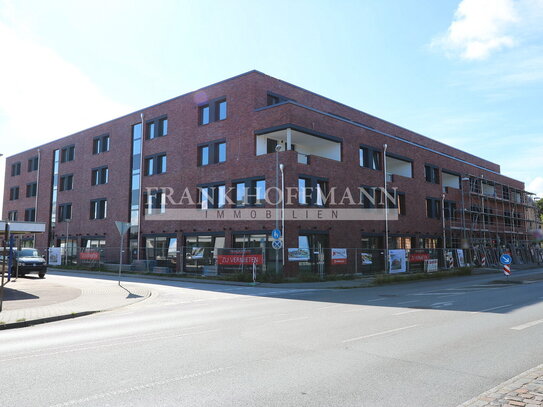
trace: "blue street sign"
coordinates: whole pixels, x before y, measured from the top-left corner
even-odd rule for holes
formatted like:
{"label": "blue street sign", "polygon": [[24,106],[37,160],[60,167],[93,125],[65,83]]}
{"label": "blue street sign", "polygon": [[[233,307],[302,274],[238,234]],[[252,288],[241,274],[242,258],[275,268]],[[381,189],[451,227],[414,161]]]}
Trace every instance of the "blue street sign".
{"label": "blue street sign", "polygon": [[507,265],[512,263],[512,257],[508,254],[502,254],[500,258],[500,263],[504,265]]}
{"label": "blue street sign", "polygon": [[281,230],[279,229],[273,229],[272,234],[271,234],[273,239],[279,239],[281,236]]}
{"label": "blue street sign", "polygon": [[272,243],[272,247],[277,250],[281,249],[282,247],[282,241],[280,240],[274,240]]}

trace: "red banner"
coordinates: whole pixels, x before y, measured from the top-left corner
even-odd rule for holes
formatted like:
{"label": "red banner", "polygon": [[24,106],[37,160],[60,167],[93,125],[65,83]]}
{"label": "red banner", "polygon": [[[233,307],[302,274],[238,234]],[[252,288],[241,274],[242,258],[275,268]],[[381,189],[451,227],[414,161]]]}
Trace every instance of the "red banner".
{"label": "red banner", "polygon": [[251,265],[254,263],[258,265],[263,264],[263,256],[260,254],[231,254],[227,255],[218,255],[217,261],[219,265]]}
{"label": "red banner", "polygon": [[99,261],[100,259],[100,253],[96,251],[92,251],[88,252],[80,252],[79,254],[79,258],[80,260],[93,261]]}
{"label": "red banner", "polygon": [[409,258],[409,262],[423,262],[430,259],[430,254],[428,253],[410,253]]}

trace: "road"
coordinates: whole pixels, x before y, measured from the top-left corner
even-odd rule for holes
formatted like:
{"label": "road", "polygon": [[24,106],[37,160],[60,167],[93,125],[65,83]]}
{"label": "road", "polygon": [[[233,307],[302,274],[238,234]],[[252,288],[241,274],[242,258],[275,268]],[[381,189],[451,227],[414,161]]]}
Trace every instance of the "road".
{"label": "road", "polygon": [[532,271],[518,274],[525,284],[507,284],[501,275],[474,276],[361,289],[337,290],[294,289],[234,286],[131,279],[131,284],[147,284],[154,293],[149,299],[125,308],[71,320],[0,332],[0,405],[11,406],[363,406],[455,406],[528,369],[543,362],[543,283]]}

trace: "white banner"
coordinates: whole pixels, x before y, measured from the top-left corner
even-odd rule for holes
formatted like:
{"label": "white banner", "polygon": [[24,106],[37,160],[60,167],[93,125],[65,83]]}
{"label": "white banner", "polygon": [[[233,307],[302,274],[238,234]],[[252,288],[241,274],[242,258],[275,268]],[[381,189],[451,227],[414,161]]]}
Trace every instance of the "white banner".
{"label": "white banner", "polygon": [[49,254],[48,258],[49,260],[48,264],[50,265],[57,266],[62,264],[62,261],[61,248],[55,247],[54,247],[47,249],[49,250]]}
{"label": "white banner", "polygon": [[389,250],[389,273],[401,273],[406,272],[406,251],[403,249],[395,249],[393,250]]}

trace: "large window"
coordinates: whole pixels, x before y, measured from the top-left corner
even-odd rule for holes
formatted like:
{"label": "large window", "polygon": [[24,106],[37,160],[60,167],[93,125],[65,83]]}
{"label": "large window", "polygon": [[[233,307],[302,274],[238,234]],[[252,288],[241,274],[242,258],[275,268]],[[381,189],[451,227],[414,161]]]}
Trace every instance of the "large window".
{"label": "large window", "polygon": [[166,204],[165,195],[162,190],[154,190],[149,193],[145,192],[144,196],[146,204],[147,214],[152,214],[165,213]]}
{"label": "large window", "polygon": [[323,178],[308,176],[300,176],[298,179],[298,201],[300,205],[326,206],[326,197],[328,193],[328,181]]}
{"label": "large window", "polygon": [[25,218],[24,220],[28,222],[34,222],[36,218],[36,212],[35,208],[29,208],[25,210]]}
{"label": "large window", "polygon": [[109,167],[106,166],[102,167],[96,168],[92,170],[91,185],[99,185],[106,184],[108,183],[109,173],[108,168]]}
{"label": "large window", "polygon": [[226,204],[226,189],[224,183],[216,183],[212,184],[202,185],[198,186],[199,194],[199,198],[200,208],[204,210],[215,208],[224,208]]}
{"label": "large window", "polygon": [[205,166],[209,164],[221,163],[226,161],[226,142],[223,140],[216,141],[204,144],[198,146],[198,166]]}
{"label": "large window", "polygon": [[153,155],[145,158],[145,168],[144,175],[149,176],[165,173],[167,168],[167,157],[165,153]]}
{"label": "large window", "polygon": [[360,166],[366,168],[377,170],[381,170],[381,151],[375,148],[367,146],[361,146],[359,150],[359,158]]}
{"label": "large window", "polygon": [[107,216],[107,199],[103,198],[99,199],[91,200],[90,205],[90,219],[92,220],[101,219],[105,219]]}
{"label": "large window", "polygon": [[215,121],[221,121],[227,119],[227,102],[225,98],[219,98],[211,101],[207,104],[199,106],[199,125],[205,125]]}
{"label": "large window", "polygon": [[440,183],[439,178],[439,168],[435,166],[426,163],[425,168],[425,178],[427,182],[438,184]]}
{"label": "large window", "polygon": [[72,219],[72,204],[70,203],[66,203],[62,204],[58,204],[58,221],[61,222]]}
{"label": "large window", "polygon": [[432,198],[427,198],[426,201],[426,210],[427,216],[428,218],[432,218],[439,219],[441,216],[440,211],[441,213],[441,203],[440,199]]}
{"label": "large window", "polygon": [[60,177],[60,191],[65,191],[72,190],[73,188],[73,174],[65,174]]}
{"label": "large window", "polygon": [[11,176],[16,176],[20,175],[21,169],[21,164],[20,162],[16,162],[11,165]]}
{"label": "large window", "polygon": [[73,161],[75,157],[75,147],[76,146],[72,145],[71,146],[67,146],[61,149],[61,161],[62,163],[66,162]]}
{"label": "large window", "polygon": [[28,160],[28,172],[30,172],[38,170],[39,160],[38,161],[38,156],[34,156]]}
{"label": "large window", "polygon": [[10,188],[10,192],[9,199],[11,200],[15,200],[19,199],[19,187],[17,186]]}
{"label": "large window", "polygon": [[265,205],[266,185],[265,179],[261,177],[253,177],[255,178],[250,178],[233,181],[235,190],[235,203],[237,207]]}
{"label": "large window", "polygon": [[26,197],[35,197],[37,193],[37,182],[33,182],[26,185]]}
{"label": "large window", "polygon": [[444,215],[445,219],[451,220],[455,220],[456,218],[456,203],[452,201],[445,201],[444,204]]}
{"label": "large window", "polygon": [[167,135],[168,131],[168,120],[166,116],[162,116],[164,117],[157,118],[147,121],[146,126],[146,139],[154,139],[158,137],[162,137]]}
{"label": "large window", "polygon": [[110,143],[110,138],[108,134],[105,134],[100,136],[93,139],[93,154],[98,154],[103,153],[109,151]]}
{"label": "large window", "polygon": [[17,219],[18,215],[16,210],[13,210],[8,212],[8,220],[13,222],[18,220]]}

